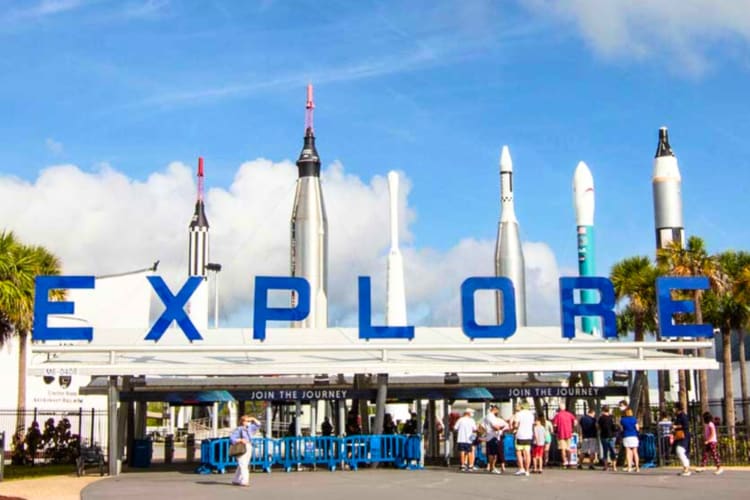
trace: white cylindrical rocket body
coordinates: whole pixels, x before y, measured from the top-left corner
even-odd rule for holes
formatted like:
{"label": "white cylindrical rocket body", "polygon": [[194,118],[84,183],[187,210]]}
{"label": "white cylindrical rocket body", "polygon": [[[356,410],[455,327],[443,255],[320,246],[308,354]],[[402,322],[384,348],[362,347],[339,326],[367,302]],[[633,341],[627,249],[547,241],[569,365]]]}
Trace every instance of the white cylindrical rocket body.
{"label": "white cylindrical rocket body", "polygon": [[[326,328],[328,324],[327,283],[327,263],[328,257],[327,232],[327,220],[320,180],[320,161],[315,146],[315,138],[311,128],[307,129],[303,149],[297,162],[299,175],[296,186],[296,190],[291,222],[291,276],[306,278],[310,285],[311,295],[310,313],[306,319],[291,324],[294,328]],[[292,305],[296,306],[298,297],[292,291]]]}
{"label": "white cylindrical rocket body", "polygon": [[681,177],[677,161],[669,143],[667,128],[662,126],[659,131],[659,141],[654,161],[652,182],[655,223],[656,249],[666,248],[672,241],[677,241],[684,247],[684,228],[681,189]]}
{"label": "white cylindrical rocket body", "polygon": [[[496,276],[507,277],[513,282],[515,293],[515,308],[517,327],[526,326],[525,273],[525,266],[520,235],[519,225],[515,215],[514,204],[513,177],[512,160],[507,146],[503,146],[500,162],[501,208],[501,216],[499,221],[495,257]],[[498,323],[503,323],[505,316],[501,298],[498,293],[496,301]]]}
{"label": "white cylindrical rocket body", "polygon": [[390,206],[390,226],[391,244],[387,260],[386,310],[386,326],[407,326],[407,319],[404,276],[402,255],[399,246],[399,221],[398,212],[399,190],[399,177],[397,172],[391,170],[388,174],[388,179]]}

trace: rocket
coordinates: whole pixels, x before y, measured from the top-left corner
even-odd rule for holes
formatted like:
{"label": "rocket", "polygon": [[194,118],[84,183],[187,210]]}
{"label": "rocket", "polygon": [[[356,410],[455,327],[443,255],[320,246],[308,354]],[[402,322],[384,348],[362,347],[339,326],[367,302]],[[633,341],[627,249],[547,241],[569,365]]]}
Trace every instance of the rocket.
{"label": "rocket", "polygon": [[403,261],[399,246],[398,204],[399,196],[399,177],[397,172],[391,171],[387,175],[388,181],[390,205],[390,232],[391,244],[387,260],[386,310],[386,326],[407,326],[407,321]]}
{"label": "rocket", "polygon": [[656,239],[656,249],[666,248],[673,241],[677,241],[684,247],[684,232],[681,190],[681,177],[676,158],[669,143],[667,127],[660,127],[659,132],[659,140],[653,165],[653,174],[652,181]]}
{"label": "rocket", "polygon": [[[580,161],[575,169],[573,179],[573,194],[577,229],[578,265],[580,276],[595,276],[594,241],[594,219],[595,203],[594,184],[591,172],[586,163]],[[597,317],[582,317],[582,329],[584,333],[593,334],[599,330]],[[594,303],[598,301],[596,292],[592,290],[581,290],[581,303]]]}
{"label": "rocket", "polygon": [[188,312],[191,319],[199,331],[208,328],[208,294],[206,265],[209,258],[209,226],[205,211],[204,198],[204,162],[202,156],[198,160],[197,182],[198,186],[195,208],[189,227],[188,276],[203,276],[203,281],[192,295],[188,305]]}
{"label": "rocket", "polygon": [[[291,275],[295,277],[303,277],[309,282],[311,293],[311,301],[310,312],[307,318],[301,321],[293,322],[292,326],[298,328],[326,328],[328,323],[327,284],[327,263],[328,259],[327,220],[320,180],[320,159],[316,149],[313,122],[313,114],[314,106],[312,85],[308,85],[307,90],[305,131],[303,147],[296,164],[299,169],[291,221]],[[296,306],[299,298],[292,292],[292,307]]]}
{"label": "rocket", "polygon": [[[513,182],[512,160],[507,146],[503,146],[500,161],[501,213],[498,229],[495,258],[496,276],[509,278],[513,282],[515,293],[515,307],[517,327],[526,326],[525,275],[524,260],[518,223],[514,209]],[[497,304],[497,320],[500,325],[504,320],[504,314],[501,298],[498,293],[496,300]]]}

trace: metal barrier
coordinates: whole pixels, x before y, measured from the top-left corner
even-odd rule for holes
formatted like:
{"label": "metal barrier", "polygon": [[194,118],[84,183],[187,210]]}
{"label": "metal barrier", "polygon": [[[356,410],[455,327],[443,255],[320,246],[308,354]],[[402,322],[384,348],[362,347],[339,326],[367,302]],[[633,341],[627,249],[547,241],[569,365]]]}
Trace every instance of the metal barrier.
{"label": "metal barrier", "polygon": [[[343,438],[328,436],[308,437],[288,437],[279,439],[253,438],[250,465],[259,467],[266,472],[270,472],[273,465],[278,465],[288,472],[301,465],[316,467],[320,465],[334,471],[341,462],[345,463],[355,471],[361,464],[384,463],[393,463],[397,468],[421,469],[421,436],[385,435],[362,435]],[[204,439],[201,444],[201,463],[196,472],[201,473],[224,473],[227,467],[237,465],[237,458],[229,456],[230,438]]]}
{"label": "metal barrier", "polygon": [[638,454],[641,468],[652,468],[656,466],[656,462],[658,458],[656,437],[650,433],[639,435],[639,441]]}
{"label": "metal barrier", "polygon": [[[330,436],[321,436],[317,437],[308,436],[292,437],[281,438],[279,446],[280,450],[284,450],[284,454],[283,458],[280,462],[284,469],[288,472],[295,466],[305,465],[315,467],[319,465],[327,467],[331,471],[335,470],[338,464],[341,460],[340,456],[341,440],[342,439]],[[280,463],[277,458],[276,463]]]}

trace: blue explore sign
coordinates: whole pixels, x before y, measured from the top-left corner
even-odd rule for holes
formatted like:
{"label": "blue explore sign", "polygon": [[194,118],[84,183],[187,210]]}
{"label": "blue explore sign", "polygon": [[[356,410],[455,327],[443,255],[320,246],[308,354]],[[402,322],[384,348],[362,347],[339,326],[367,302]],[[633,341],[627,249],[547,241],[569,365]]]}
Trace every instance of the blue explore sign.
{"label": "blue explore sign", "polygon": [[[516,333],[515,292],[512,281],[504,277],[469,277],[461,284],[461,323],[463,332],[469,339],[484,338],[507,339]],[[616,338],[615,303],[614,288],[611,281],[604,277],[561,277],[560,282],[560,298],[562,338],[573,339],[575,335],[575,317],[601,317],[604,338]],[[255,283],[253,338],[260,341],[265,340],[267,323],[271,321],[301,321],[310,313],[310,286],[306,279],[297,277],[256,276]],[[49,292],[56,289],[95,289],[95,278],[91,276],[37,276],[36,282],[33,341],[93,340],[93,327],[49,327],[48,320],[49,315],[74,314],[75,304],[69,301],[50,301]],[[656,282],[659,329],[662,337],[714,337],[711,324],[674,324],[674,314],[695,312],[695,303],[690,300],[673,300],[671,291],[709,289],[708,279],[704,277],[659,277]],[[175,295],[160,276],[148,276],[148,280],[165,308],[144,339],[158,341],[174,321],[190,341],[202,340],[200,333],[185,312],[185,306],[201,282],[202,277],[190,276]],[[413,339],[415,332],[415,326],[373,326],[371,319],[371,290],[370,277],[358,277],[359,314],[359,338],[364,340],[377,339]],[[482,290],[499,291],[503,301],[504,321],[498,325],[477,323],[475,313],[475,293]],[[295,291],[299,300],[294,307],[270,307],[267,294],[272,291]],[[599,301],[595,303],[575,302],[575,291],[592,290],[598,292]]]}

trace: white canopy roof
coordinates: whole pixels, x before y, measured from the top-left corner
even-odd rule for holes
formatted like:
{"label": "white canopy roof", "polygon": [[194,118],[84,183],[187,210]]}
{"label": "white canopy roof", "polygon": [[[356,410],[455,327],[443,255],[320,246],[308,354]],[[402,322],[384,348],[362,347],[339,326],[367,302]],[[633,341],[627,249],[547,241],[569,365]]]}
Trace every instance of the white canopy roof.
{"label": "white canopy roof", "polygon": [[96,329],[93,343],[32,344],[29,368],[30,374],[143,375],[222,375],[226,376],[385,373],[395,376],[406,376],[447,373],[482,374],[501,373],[676,369],[718,369],[715,359],[675,354],[678,347],[689,352],[694,349],[712,347],[712,342],[635,342],[624,340],[607,341],[582,334],[570,341],[561,338],[560,327],[524,327],[508,340],[488,339],[469,340],[460,328],[417,327],[414,340],[359,340],[357,328],[331,328],[320,330],[268,329],[266,341],[252,340],[252,329],[209,329],[202,333],[204,339],[191,344],[179,328],[170,328],[157,343],[143,340],[147,332],[142,329]]}

